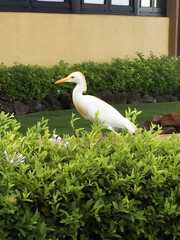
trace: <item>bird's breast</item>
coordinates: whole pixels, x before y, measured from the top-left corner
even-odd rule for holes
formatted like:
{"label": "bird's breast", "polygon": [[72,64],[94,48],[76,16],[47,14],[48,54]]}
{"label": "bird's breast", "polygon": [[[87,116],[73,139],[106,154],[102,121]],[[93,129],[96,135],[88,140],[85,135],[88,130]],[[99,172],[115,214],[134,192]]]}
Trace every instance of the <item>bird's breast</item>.
{"label": "bird's breast", "polygon": [[86,109],[83,104],[84,103],[82,103],[79,101],[73,99],[73,102],[76,109],[86,120],[87,118]]}

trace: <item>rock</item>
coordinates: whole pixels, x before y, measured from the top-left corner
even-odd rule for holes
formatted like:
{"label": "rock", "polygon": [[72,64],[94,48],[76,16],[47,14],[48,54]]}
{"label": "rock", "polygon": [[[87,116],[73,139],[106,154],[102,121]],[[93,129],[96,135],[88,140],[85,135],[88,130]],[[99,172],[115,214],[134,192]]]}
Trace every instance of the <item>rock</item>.
{"label": "rock", "polygon": [[155,115],[151,116],[151,117],[150,121],[155,124],[160,124],[161,123],[160,120],[160,116],[156,115]]}
{"label": "rock", "polygon": [[50,111],[50,107],[49,103],[45,100],[38,100],[36,101],[35,110],[36,112],[49,111]]}
{"label": "rock", "polygon": [[22,115],[28,113],[29,109],[29,107],[25,104],[19,101],[15,101],[14,103],[14,107],[15,115]]}
{"label": "rock", "polygon": [[12,103],[8,102],[4,101],[5,100],[0,100],[0,112],[2,112],[2,111],[6,113],[7,115],[7,113],[12,114],[15,112],[14,106],[14,102],[10,102]]}
{"label": "rock", "polygon": [[164,115],[160,118],[161,126],[180,126],[180,115],[175,113],[169,113],[171,114],[166,114]]}
{"label": "rock", "polygon": [[73,101],[72,103],[72,98],[71,94],[61,94],[58,98],[58,99],[61,103],[62,105],[62,109],[70,109],[74,108]]}
{"label": "rock", "polygon": [[101,91],[103,92],[99,92],[97,95],[97,97],[98,97],[104,101],[110,104],[112,104],[114,99],[114,95],[112,93],[105,91]]}
{"label": "rock", "polygon": [[156,100],[156,102],[169,102],[169,95],[161,95],[155,94],[154,97]]}
{"label": "rock", "polygon": [[36,100],[26,99],[25,100],[21,101],[29,107],[29,109],[28,113],[32,113],[36,112],[36,103],[37,101]]}
{"label": "rock", "polygon": [[174,92],[174,97],[175,95],[178,99],[178,101],[180,101],[180,90],[178,91],[175,93]]}
{"label": "rock", "polygon": [[12,98],[12,97],[4,95],[0,95],[0,100],[1,100],[7,103],[13,103],[14,102]]}
{"label": "rock", "polygon": [[115,95],[114,93],[113,99],[113,103],[116,104],[126,104],[127,102],[127,94],[123,93],[116,93]]}
{"label": "rock", "polygon": [[50,107],[50,110],[62,110],[62,106],[61,102],[56,98],[58,97],[53,96],[49,96],[44,99],[49,103]]}
{"label": "rock", "polygon": [[180,115],[175,113],[169,113],[171,114],[166,114],[160,117],[160,116],[155,115],[151,116],[151,119],[146,121],[146,122],[141,126],[147,130],[150,130],[151,125],[154,124],[155,124],[154,130],[155,132],[158,128],[158,125],[162,127],[162,135],[171,135],[173,133],[180,133]]}
{"label": "rock", "polygon": [[141,127],[147,130],[148,131],[149,131],[152,124],[152,122],[148,120],[144,122]]}
{"label": "rock", "polygon": [[174,127],[162,127],[162,134],[171,134],[176,132],[176,128]]}
{"label": "rock", "polygon": [[149,95],[144,95],[142,98],[142,102],[145,103],[156,103],[156,99],[153,97]]}
{"label": "rock", "polygon": [[140,103],[142,102],[141,97],[134,94],[128,94],[127,97],[127,103],[131,104]]}
{"label": "rock", "polygon": [[176,132],[179,133],[180,133],[180,126],[176,126]]}
{"label": "rock", "polygon": [[169,101],[172,102],[178,101],[178,97],[177,96],[169,95]]}

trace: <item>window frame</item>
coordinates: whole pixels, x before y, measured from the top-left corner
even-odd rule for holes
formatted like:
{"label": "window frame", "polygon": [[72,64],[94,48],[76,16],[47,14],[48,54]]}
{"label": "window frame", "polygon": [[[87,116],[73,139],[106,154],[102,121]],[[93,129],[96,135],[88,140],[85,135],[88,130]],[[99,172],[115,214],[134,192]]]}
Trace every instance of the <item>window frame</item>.
{"label": "window frame", "polygon": [[31,6],[32,8],[36,8],[39,12],[41,9],[44,13],[44,11],[47,12],[69,12],[71,11],[70,4],[70,0],[65,0],[65,2],[54,2],[48,1],[50,2],[45,1],[31,0]]}
{"label": "window frame", "polygon": [[146,16],[166,16],[166,6],[167,0],[163,0],[162,8],[158,8],[154,7],[155,0],[151,0],[153,4],[151,7],[140,7],[140,0],[130,0],[130,6],[118,5],[112,5],[110,0],[104,0],[104,4],[96,4],[84,3],[84,0],[65,0],[65,2],[52,2],[33,0],[20,0],[22,1],[16,0],[0,0],[0,12],[4,11],[15,12],[13,11],[20,12],[28,12],[61,13],[68,13],[91,14],[96,14],[119,15],[133,15],[137,16],[141,15]]}
{"label": "window frame", "polygon": [[90,12],[88,11],[92,12],[96,12],[97,10],[101,11],[105,11],[108,10],[108,0],[104,0],[104,4],[97,4],[91,3],[93,4],[89,3],[84,3],[84,0],[82,0],[81,3],[81,8],[82,12]]}
{"label": "window frame", "polygon": [[164,7],[160,8],[155,7],[155,0],[151,0],[151,7],[140,7],[140,2],[139,0],[138,12],[139,10],[139,15],[150,16],[164,16],[166,13],[166,9],[167,1],[165,0],[161,0],[164,1],[164,5],[162,4]]}
{"label": "window frame", "polygon": [[20,2],[17,0],[0,0],[0,12],[6,11],[17,12],[34,12],[53,13],[71,13],[71,11],[70,0],[65,0],[65,2],[51,2],[32,0],[23,0]]}
{"label": "window frame", "polygon": [[41,1],[35,0],[31,0],[31,6],[34,7],[39,7],[54,8],[54,7],[67,8],[69,5],[69,0],[65,0],[65,2],[55,2],[51,1],[53,2],[49,1],[50,2],[46,1]]}
{"label": "window frame", "polygon": [[6,7],[13,6],[21,6],[25,7],[30,5],[30,0],[19,0],[21,1],[17,0],[12,0],[14,1],[10,0],[0,0],[0,6],[8,6]]}
{"label": "window frame", "polygon": [[130,2],[129,6],[119,5],[112,5],[110,2],[110,6],[109,9],[113,12],[118,12],[122,14],[127,14],[127,12],[129,16],[129,14],[133,14],[134,12],[134,1],[132,0],[128,1]]}

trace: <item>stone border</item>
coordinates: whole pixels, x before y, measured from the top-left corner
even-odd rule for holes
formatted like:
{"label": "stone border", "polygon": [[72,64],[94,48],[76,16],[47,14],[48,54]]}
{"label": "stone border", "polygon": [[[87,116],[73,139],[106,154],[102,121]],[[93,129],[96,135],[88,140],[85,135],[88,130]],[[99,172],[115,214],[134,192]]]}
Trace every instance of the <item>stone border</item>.
{"label": "stone border", "polygon": [[[10,113],[10,114],[14,113],[16,115],[21,115],[29,113],[39,112],[46,111],[50,111],[74,108],[71,94],[62,94],[57,97],[55,96],[49,96],[42,100],[32,100],[26,99],[21,101],[17,100],[13,101],[11,97],[4,96],[0,96],[0,111],[4,111],[6,113]],[[110,104],[125,104],[146,103],[167,102],[180,101],[180,92],[178,92],[174,95],[156,95],[152,96],[148,95],[145,95],[141,97],[134,94],[119,93],[115,94],[110,93],[105,91],[99,92],[96,96]]]}

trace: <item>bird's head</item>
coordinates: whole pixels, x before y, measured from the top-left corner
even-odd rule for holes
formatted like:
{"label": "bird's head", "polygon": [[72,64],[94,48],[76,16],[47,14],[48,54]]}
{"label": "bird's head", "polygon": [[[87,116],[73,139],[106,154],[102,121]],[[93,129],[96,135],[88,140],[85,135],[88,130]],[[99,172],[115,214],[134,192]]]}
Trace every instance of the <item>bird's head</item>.
{"label": "bird's head", "polygon": [[75,71],[77,72],[74,72],[70,74],[66,77],[56,81],[55,84],[61,83],[64,82],[72,82],[78,84],[83,84],[84,91],[83,89],[84,93],[87,89],[85,77],[81,72]]}

